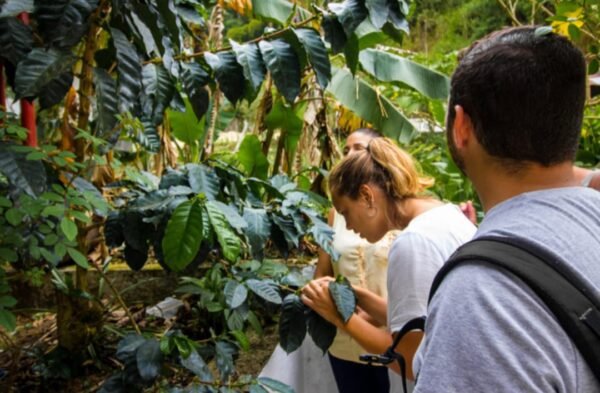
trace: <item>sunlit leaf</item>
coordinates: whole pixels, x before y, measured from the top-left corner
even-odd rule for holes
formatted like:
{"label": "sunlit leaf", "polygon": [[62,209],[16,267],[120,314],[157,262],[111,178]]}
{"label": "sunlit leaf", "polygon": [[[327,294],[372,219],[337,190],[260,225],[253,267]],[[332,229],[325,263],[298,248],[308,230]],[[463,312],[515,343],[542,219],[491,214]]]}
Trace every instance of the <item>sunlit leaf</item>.
{"label": "sunlit leaf", "polygon": [[224,214],[212,201],[208,201],[206,207],[212,228],[217,236],[217,239],[222,249],[223,255],[228,261],[235,262],[238,258],[241,252],[241,242],[231,228]]}
{"label": "sunlit leaf", "polygon": [[202,239],[202,212],[201,208],[196,200],[191,200],[181,204],[175,209],[168,222],[162,242],[162,246],[165,262],[169,267],[175,271],[181,271],[192,261],[198,252]]}

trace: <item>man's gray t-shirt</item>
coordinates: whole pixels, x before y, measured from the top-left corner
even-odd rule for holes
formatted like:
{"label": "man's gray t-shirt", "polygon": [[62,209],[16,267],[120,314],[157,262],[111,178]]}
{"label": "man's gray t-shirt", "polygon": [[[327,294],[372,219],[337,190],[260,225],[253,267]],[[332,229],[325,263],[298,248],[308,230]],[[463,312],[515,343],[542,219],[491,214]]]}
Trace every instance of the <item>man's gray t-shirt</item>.
{"label": "man's gray t-shirt", "polygon": [[[418,376],[415,393],[444,392],[569,392],[593,393],[600,392],[600,382],[596,380],[585,361],[557,321],[539,298],[520,280],[511,274],[484,262],[473,261],[457,267],[448,274],[429,305],[425,339],[419,349],[413,364]],[[580,187],[572,187],[539,191],[522,194],[503,202],[489,211],[474,238],[486,235],[520,237],[546,248],[562,258],[596,296],[600,296],[600,192]]]}

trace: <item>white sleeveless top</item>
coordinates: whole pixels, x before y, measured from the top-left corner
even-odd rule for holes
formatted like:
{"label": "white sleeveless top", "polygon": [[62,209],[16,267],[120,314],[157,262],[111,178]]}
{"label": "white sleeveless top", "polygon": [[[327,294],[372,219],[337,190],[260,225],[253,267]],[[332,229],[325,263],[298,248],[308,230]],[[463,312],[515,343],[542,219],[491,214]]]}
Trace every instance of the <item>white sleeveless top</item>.
{"label": "white sleeveless top", "polygon": [[[331,262],[335,277],[339,274],[343,275],[354,285],[363,287],[387,299],[387,259],[389,249],[394,238],[398,235],[401,231],[389,231],[379,242],[372,244],[362,238],[356,233],[347,229],[345,219],[336,212],[332,226],[334,230],[333,246],[340,254],[339,260]],[[332,345],[329,350],[332,355],[338,358],[350,361],[359,362],[359,355],[367,353],[352,337],[339,329]]]}

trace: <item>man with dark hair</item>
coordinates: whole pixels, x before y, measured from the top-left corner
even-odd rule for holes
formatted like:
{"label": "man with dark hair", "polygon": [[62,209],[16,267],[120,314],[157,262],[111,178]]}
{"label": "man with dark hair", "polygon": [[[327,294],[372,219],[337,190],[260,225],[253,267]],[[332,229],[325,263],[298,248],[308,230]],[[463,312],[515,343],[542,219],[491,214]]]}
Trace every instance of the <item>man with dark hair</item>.
{"label": "man with dark hair", "polygon": [[[584,289],[595,296],[600,296],[600,192],[579,186],[574,174],[573,163],[579,140],[585,97],[586,68],[583,55],[565,38],[537,27],[518,27],[496,32],[477,42],[466,51],[452,78],[447,125],[447,137],[453,158],[471,180],[478,193],[486,214],[475,237],[492,236],[523,239],[557,256],[557,261],[583,281]],[[493,265],[476,259],[457,266],[446,276],[429,304],[425,336],[413,365],[417,375],[416,392],[600,392],[600,384],[570,338],[543,302],[523,281]]]}

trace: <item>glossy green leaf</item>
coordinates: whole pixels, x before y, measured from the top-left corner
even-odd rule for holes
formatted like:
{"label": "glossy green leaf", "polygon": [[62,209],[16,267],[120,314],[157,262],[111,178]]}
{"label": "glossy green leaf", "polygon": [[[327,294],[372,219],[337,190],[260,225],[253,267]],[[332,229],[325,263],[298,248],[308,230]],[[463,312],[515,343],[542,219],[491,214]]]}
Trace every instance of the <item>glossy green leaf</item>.
{"label": "glossy green leaf", "polygon": [[355,29],[359,26],[368,15],[368,12],[364,0],[346,0],[340,3],[328,3],[329,10],[335,14],[344,30],[346,37],[350,37],[354,33]]}
{"label": "glossy green leaf", "polygon": [[67,247],[67,252],[68,254],[76,264],[85,269],[87,269],[90,267],[86,256],[84,256],[81,252],[76,249],[71,247]]}
{"label": "glossy green leaf", "polygon": [[266,69],[258,46],[254,43],[243,44],[241,45],[232,40],[229,40],[235,54],[238,63],[242,66],[245,79],[250,82],[252,87],[256,92],[259,89],[265,77]]}
{"label": "glossy green leaf", "polygon": [[381,29],[387,21],[389,12],[388,0],[365,0],[365,5],[368,11],[370,19],[372,23],[377,29]]}
{"label": "glossy green leaf", "polygon": [[411,87],[430,98],[435,99],[446,100],[448,96],[450,87],[449,78],[444,75],[412,61],[384,51],[375,49],[366,49],[360,53],[360,62],[364,70],[372,75],[379,80],[385,82],[401,82]]}
{"label": "glossy green leaf", "polygon": [[39,25],[39,30],[45,38],[48,44],[52,44],[52,46],[66,49],[70,48],[79,42],[88,30],[88,19],[98,6],[98,0],[61,0],[41,1],[39,0],[35,2],[35,15]]}
{"label": "glossy green leaf", "polygon": [[196,193],[203,193],[208,200],[215,200],[219,194],[219,179],[211,168],[204,165],[194,164],[187,164],[186,167],[188,171],[188,179],[191,189]]}
{"label": "glossy green leaf", "polygon": [[247,298],[248,293],[246,288],[238,282],[234,280],[228,280],[224,288],[224,292],[226,304],[231,308],[236,308],[243,304]]}
{"label": "glossy green leaf", "polygon": [[266,377],[259,377],[258,382],[262,385],[268,388],[272,391],[276,393],[294,393],[294,389],[287,385],[277,380]]}
{"label": "glossy green leaf", "polygon": [[267,175],[268,175],[269,163],[266,156],[262,153],[262,144],[256,135],[251,134],[244,137],[237,154],[238,159],[248,175],[262,179],[266,179]]}
{"label": "glossy green leaf", "polygon": [[300,347],[306,335],[307,329],[305,318],[305,313],[307,312],[307,308],[302,302],[298,296],[294,294],[287,295],[282,304],[282,309],[280,317],[279,326],[280,345],[284,350],[288,354]]}
{"label": "glossy green leaf", "polygon": [[182,358],[181,361],[182,366],[189,370],[193,373],[199,378],[203,381],[210,382],[213,380],[213,376],[208,366],[202,357],[198,354],[196,350],[192,350],[190,354],[187,358]]}
{"label": "glossy green leaf", "polygon": [[331,66],[326,48],[319,33],[313,29],[307,28],[299,28],[293,30],[297,37],[304,47],[309,59],[310,63],[316,74],[320,86],[325,89],[331,79]]}
{"label": "glossy green leaf", "polygon": [[29,97],[37,96],[47,85],[64,74],[65,72],[70,71],[75,59],[70,52],[61,52],[55,49],[51,49],[47,51],[39,48],[35,48],[22,60],[18,63],[15,79],[15,92],[16,98]]}
{"label": "glossy green leaf", "polygon": [[271,231],[271,223],[265,209],[263,208],[254,208],[246,207],[243,212],[243,219],[248,223],[246,234],[250,245],[253,258],[260,260],[262,260],[264,255],[263,251],[269,238]]}
{"label": "glossy green leaf", "polygon": [[179,52],[181,48],[182,34],[182,27],[180,21],[177,17],[177,13],[174,0],[157,0],[158,10],[163,23],[166,28],[166,30],[169,34],[169,38],[173,43],[173,49]]}
{"label": "glossy green leaf", "polygon": [[197,63],[192,62],[188,63],[181,63],[182,72],[181,74],[183,85],[183,90],[187,95],[190,103],[197,118],[201,119],[207,111],[209,106],[209,96],[207,88],[205,87],[211,80],[209,74]]}
{"label": "glossy green leaf", "polygon": [[359,59],[359,40],[356,34],[353,33],[349,38],[344,48],[344,54],[346,61],[346,63],[352,74],[355,75],[358,67]]}
{"label": "glossy green leaf", "polygon": [[240,240],[233,231],[227,221],[226,217],[216,204],[212,203],[212,201],[208,201],[206,207],[211,225],[217,237],[218,242],[222,249],[223,255],[229,262],[235,262],[238,258],[241,252],[242,245]]}
{"label": "glossy green leaf", "polygon": [[333,235],[334,233],[332,228],[326,224],[319,221],[315,221],[308,231],[313,237],[316,243],[326,252],[331,256],[334,261],[335,261],[339,258],[339,254],[333,246]]}
{"label": "glossy green leaf", "polygon": [[9,183],[20,193],[25,193],[31,196],[35,196],[40,194],[46,190],[46,171],[41,161],[31,161],[26,159],[26,153],[20,153],[13,150],[14,145],[10,143],[0,141],[0,172],[8,179]]}
{"label": "glossy green leaf", "polygon": [[119,107],[121,112],[132,111],[137,105],[141,89],[141,77],[142,69],[139,56],[135,48],[122,31],[116,28],[110,28],[117,56],[117,64],[119,88]]}
{"label": "glossy green leaf", "polygon": [[205,125],[203,121],[199,121],[189,99],[184,99],[185,105],[185,111],[181,112],[170,109],[167,110],[168,117],[173,135],[179,140],[189,145],[194,145],[201,141],[205,130]]}
{"label": "glossy green leaf", "polygon": [[228,205],[216,200],[210,203],[215,204],[226,216],[230,225],[240,234],[243,234],[248,227],[248,223],[244,219],[239,213],[235,205]]}
{"label": "glossy green leaf", "polygon": [[203,239],[202,234],[202,210],[197,200],[190,200],[179,205],[173,212],[168,222],[162,242],[162,246],[165,262],[169,268],[175,271],[181,271],[192,261],[198,252]]}
{"label": "glossy green leaf", "polygon": [[0,57],[4,58],[15,66],[30,52],[33,47],[33,38],[31,28],[16,18],[0,18]]}
{"label": "glossy green leaf", "polygon": [[324,356],[333,342],[337,332],[337,328],[319,315],[319,314],[312,310],[307,315],[308,332],[315,344],[323,351]]}
{"label": "glossy green leaf", "polygon": [[218,371],[219,369],[221,380],[227,380],[234,370],[233,355],[237,352],[236,347],[232,344],[227,342],[221,341],[217,341],[215,345],[216,359],[216,363]]}
{"label": "glossy green leaf", "polygon": [[62,231],[68,240],[72,241],[76,238],[78,231],[77,227],[73,220],[67,217],[63,217],[60,223],[60,227]]}
{"label": "glossy green leaf", "polygon": [[322,27],[324,31],[326,41],[330,43],[332,51],[335,54],[342,52],[345,46],[347,41],[347,37],[342,26],[334,14],[327,13],[323,17],[322,23]]}
{"label": "glossy green leaf", "polygon": [[245,84],[243,67],[238,63],[234,51],[218,52],[216,55],[208,52],[206,52],[204,57],[209,66],[213,69],[220,88],[223,92],[226,98],[235,105],[245,94],[244,88]]}
{"label": "glossy green leaf", "polygon": [[163,355],[158,341],[154,339],[148,339],[138,347],[136,354],[136,362],[138,371],[143,380],[148,382],[153,381],[160,375],[162,364]]}
{"label": "glossy green leaf", "polygon": [[16,319],[15,315],[11,312],[5,309],[0,308],[0,326],[4,327],[6,330],[11,332],[15,330],[16,326]]}
{"label": "glossy green leaf", "polygon": [[410,142],[416,132],[415,128],[405,116],[385,97],[381,95],[369,84],[361,80],[358,76],[355,79],[350,72],[344,69],[334,68],[333,77],[331,82],[327,90],[333,94],[340,103],[371,124],[386,136],[399,141],[404,144]]}
{"label": "glossy green leaf", "polygon": [[276,286],[273,283],[266,281],[254,279],[248,279],[245,283],[251,291],[257,295],[265,300],[275,304],[281,304],[282,302],[281,296],[278,291]]}
{"label": "glossy green leaf", "polygon": [[163,116],[164,112],[170,103],[175,91],[175,87],[171,79],[169,74],[163,65],[159,65],[150,63],[143,66],[142,71],[142,84],[144,93],[142,97],[142,108],[145,115],[152,119],[153,124],[158,124],[162,123]]}
{"label": "glossy green leaf", "polygon": [[300,91],[300,66],[298,58],[294,50],[290,44],[282,39],[276,39],[272,41],[263,40],[259,42],[259,47],[267,68],[269,71],[277,88],[289,103],[293,103]]}
{"label": "glossy green leaf", "polygon": [[347,278],[341,276],[334,282],[330,282],[329,287],[329,292],[340,314],[345,322],[347,322],[355,311],[356,305],[356,296],[352,287]]}
{"label": "glossy green leaf", "polygon": [[98,68],[94,68],[94,79],[97,108],[97,119],[96,123],[97,135],[102,138],[111,135],[118,121],[116,116],[118,113],[118,99],[116,82],[105,69]]}
{"label": "glossy green leaf", "polygon": [[293,3],[286,0],[252,0],[253,11],[255,15],[259,16],[268,20],[277,22],[284,25],[289,18],[293,10]]}

